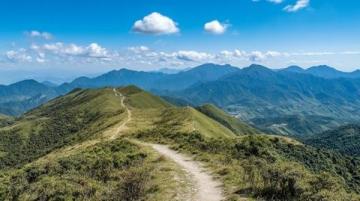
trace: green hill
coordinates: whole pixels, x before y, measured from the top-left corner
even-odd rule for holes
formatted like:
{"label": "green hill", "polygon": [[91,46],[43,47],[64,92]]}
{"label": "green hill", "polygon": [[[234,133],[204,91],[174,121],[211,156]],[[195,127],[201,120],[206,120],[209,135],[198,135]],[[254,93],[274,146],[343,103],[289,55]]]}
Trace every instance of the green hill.
{"label": "green hill", "polygon": [[114,124],[123,117],[124,110],[119,103],[119,99],[113,95],[112,89],[104,89],[100,90],[75,90],[67,95],[56,99],[42,106],[27,113],[23,116],[17,119],[14,123],[9,126],[0,128],[0,152],[6,153],[1,155],[0,168],[12,167],[24,164],[31,161],[65,145],[69,145],[96,137],[101,131]]}
{"label": "green hill", "polygon": [[239,135],[260,134],[261,132],[244,123],[228,114],[223,111],[215,106],[211,104],[205,104],[205,105],[197,107],[196,109],[211,118],[220,123],[238,135]]}
{"label": "green hill", "polygon": [[0,128],[0,200],[145,200],[154,201],[171,200],[178,195],[178,190],[187,186],[177,178],[185,178],[182,169],[141,142],[163,143],[200,161],[213,172],[215,176],[224,182],[226,200],[240,200],[244,193],[247,197],[271,200],[358,200],[360,191],[360,161],[356,158],[349,157],[336,152],[318,149],[300,143],[289,138],[257,134],[256,130],[237,121],[213,106],[205,106],[198,110],[191,107],[176,107],[153,95],[134,86],[113,89],[109,88],[90,90],[77,89],[64,96],[60,97],[25,114],[11,124]]}
{"label": "green hill", "polygon": [[360,126],[355,124],[349,124],[351,125],[342,126],[336,129],[324,132],[318,135],[312,137],[305,140],[305,142],[314,146],[324,148],[336,150],[342,153],[347,154],[353,156],[360,156]]}
{"label": "green hill", "polygon": [[0,114],[0,128],[4,126],[10,125],[13,121],[14,120],[13,117],[8,116],[6,115]]}
{"label": "green hill", "polygon": [[284,115],[277,117],[259,118],[255,118],[250,120],[256,127],[268,133],[271,133],[281,135],[293,136],[301,138],[308,136],[312,136],[325,131],[333,129],[341,125],[345,121],[338,120],[328,117],[312,115]]}

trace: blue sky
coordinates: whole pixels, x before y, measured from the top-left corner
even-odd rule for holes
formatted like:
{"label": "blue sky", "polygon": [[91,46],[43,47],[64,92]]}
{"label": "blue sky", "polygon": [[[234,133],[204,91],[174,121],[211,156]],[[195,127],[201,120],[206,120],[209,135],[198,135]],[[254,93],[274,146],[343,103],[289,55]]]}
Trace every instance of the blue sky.
{"label": "blue sky", "polygon": [[165,67],[172,68],[183,68],[208,62],[221,63],[228,63],[241,67],[254,63],[258,63],[274,68],[280,68],[295,64],[305,67],[323,64],[330,65],[345,71],[349,71],[360,68],[360,1],[356,0],[215,0],[208,1],[202,0],[91,0],[87,1],[61,0],[54,1],[42,0],[2,0],[0,9],[0,83],[7,83],[25,78],[47,79],[59,82],[81,75],[94,75],[114,69],[123,67],[140,70],[151,70]]}

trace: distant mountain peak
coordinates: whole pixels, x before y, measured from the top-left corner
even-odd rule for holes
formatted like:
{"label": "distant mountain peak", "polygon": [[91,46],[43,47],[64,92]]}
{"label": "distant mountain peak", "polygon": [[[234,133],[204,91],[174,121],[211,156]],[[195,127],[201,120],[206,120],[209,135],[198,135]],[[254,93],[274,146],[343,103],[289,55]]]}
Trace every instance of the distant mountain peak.
{"label": "distant mountain peak", "polygon": [[257,64],[253,64],[247,67],[243,68],[244,71],[271,71],[272,73],[272,70],[262,65]]}
{"label": "distant mountain peak", "polygon": [[298,72],[296,73],[302,72],[306,71],[305,70],[299,66],[293,65],[286,68],[280,70],[282,71],[293,72]]}
{"label": "distant mountain peak", "polygon": [[33,79],[25,79],[27,80],[23,80],[10,85],[8,86],[13,86],[28,85],[43,85],[37,81]]}
{"label": "distant mountain peak", "polygon": [[206,63],[201,65],[200,65],[193,68],[190,70],[199,69],[208,69],[212,68],[210,69],[219,68],[238,68],[236,67],[235,67],[229,64],[223,64],[225,65],[219,64],[210,63]]}
{"label": "distant mountain peak", "polygon": [[338,70],[332,67],[325,65],[321,65],[317,66],[314,66],[307,69],[306,69],[307,71],[316,70],[323,70],[334,71],[338,72]]}

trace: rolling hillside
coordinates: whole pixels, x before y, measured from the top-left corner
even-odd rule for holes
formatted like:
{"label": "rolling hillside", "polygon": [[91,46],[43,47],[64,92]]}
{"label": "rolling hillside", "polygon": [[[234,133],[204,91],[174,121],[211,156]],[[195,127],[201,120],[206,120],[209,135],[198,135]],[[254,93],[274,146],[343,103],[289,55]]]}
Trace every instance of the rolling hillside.
{"label": "rolling hillside", "polygon": [[356,124],[349,124],[351,125],[346,125],[320,134],[307,139],[305,142],[313,146],[318,147],[329,149],[336,150],[342,153],[353,156],[360,156],[360,126]]}
{"label": "rolling hillside", "polygon": [[[214,81],[192,86],[181,92],[174,93],[173,95],[191,101],[195,104],[214,103],[239,118],[250,122],[254,119],[263,118],[263,119],[280,118],[291,115],[297,115],[304,116],[306,119],[312,116],[322,117],[325,124],[324,128],[332,128],[325,125],[332,125],[331,119],[338,121],[338,122],[351,121],[359,119],[358,112],[360,108],[359,95],[360,97],[360,80],[352,79],[327,79],[311,75],[288,72],[276,72],[262,66],[254,65]],[[304,135],[310,135],[315,133],[304,133]],[[289,122],[281,122],[286,125]],[[309,129],[303,129],[304,132]],[[278,124],[274,122],[271,124]],[[305,127],[312,127],[310,125]]]}
{"label": "rolling hillside", "polygon": [[4,126],[10,125],[14,120],[13,118],[6,115],[0,114],[0,128]]}
{"label": "rolling hillside", "polygon": [[341,125],[346,123],[345,121],[337,120],[333,118],[321,116],[311,115],[306,116],[298,115],[284,115],[277,117],[271,117],[255,118],[251,119],[251,123],[258,128],[264,131],[264,132],[281,135],[298,137],[302,138],[303,137],[316,135],[325,131],[334,129]]}
{"label": "rolling hillside", "polygon": [[211,118],[219,122],[226,127],[238,135],[244,135],[259,134],[262,132],[246,124],[242,122],[238,119],[226,113],[219,108],[211,104],[206,104],[195,108],[199,111]]}

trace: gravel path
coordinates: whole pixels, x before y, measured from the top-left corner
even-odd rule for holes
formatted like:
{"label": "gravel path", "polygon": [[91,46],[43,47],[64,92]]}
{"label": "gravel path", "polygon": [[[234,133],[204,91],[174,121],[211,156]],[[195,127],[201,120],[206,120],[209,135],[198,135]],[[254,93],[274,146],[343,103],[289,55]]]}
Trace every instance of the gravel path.
{"label": "gravel path", "polygon": [[191,199],[188,201],[219,201],[224,200],[223,194],[221,188],[220,189],[221,184],[213,179],[213,177],[204,170],[199,163],[194,161],[190,158],[168,148],[167,146],[155,144],[149,144],[152,148],[162,155],[172,160],[177,164],[183,168],[187,173],[191,175],[192,181],[194,186],[196,187],[195,192]]}

